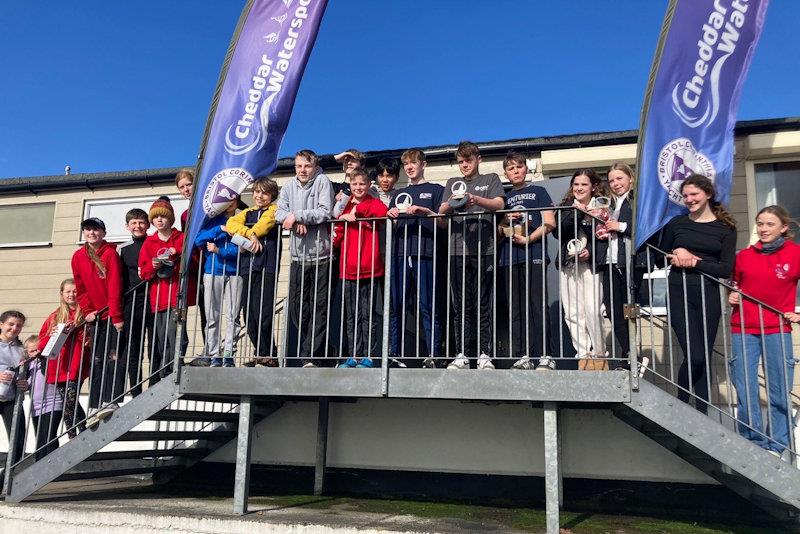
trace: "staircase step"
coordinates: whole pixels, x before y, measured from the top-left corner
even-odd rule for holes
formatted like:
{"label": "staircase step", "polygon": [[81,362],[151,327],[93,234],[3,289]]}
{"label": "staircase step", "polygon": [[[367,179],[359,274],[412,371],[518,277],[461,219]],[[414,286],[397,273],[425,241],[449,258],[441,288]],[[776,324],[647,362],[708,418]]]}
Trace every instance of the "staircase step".
{"label": "staircase step", "polygon": [[98,452],[89,457],[84,461],[98,461],[131,459],[175,457],[204,457],[211,453],[211,449],[201,447],[199,448],[184,448],[162,449],[146,449],[138,450],[118,451]]}
{"label": "staircase step", "polygon": [[118,438],[117,441],[170,441],[193,440],[202,440],[219,442],[224,441],[228,441],[236,437],[237,433],[234,431],[130,431]]}
{"label": "staircase step", "polygon": [[235,395],[226,395],[222,394],[218,395],[204,394],[183,394],[180,400],[203,402],[239,404],[241,396]]}
{"label": "staircase step", "polygon": [[119,469],[115,469],[92,471],[82,471],[73,473],[67,472],[54,480],[58,481],[81,480],[136,475],[150,474],[179,471],[184,468],[181,466],[151,466],[147,467],[135,467]]}
{"label": "staircase step", "polygon": [[231,412],[212,412],[198,411],[176,410],[163,410],[148,418],[149,420],[160,421],[176,421],[199,422],[230,422],[234,423],[238,422],[239,413]]}

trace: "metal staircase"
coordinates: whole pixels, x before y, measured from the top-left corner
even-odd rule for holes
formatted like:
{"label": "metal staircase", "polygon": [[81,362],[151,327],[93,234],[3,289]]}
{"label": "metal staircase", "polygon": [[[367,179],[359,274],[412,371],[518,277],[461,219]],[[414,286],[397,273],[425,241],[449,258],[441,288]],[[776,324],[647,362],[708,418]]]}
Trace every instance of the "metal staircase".
{"label": "metal staircase", "polygon": [[[201,397],[180,394],[177,383],[170,379],[165,379],[147,389],[140,395],[121,406],[114,414],[93,429],[86,430],[39,461],[33,463],[33,456],[29,456],[14,467],[5,500],[18,503],[51,481],[100,478],[128,475],[152,475],[154,483],[165,483],[236,438],[239,416],[236,405],[229,411],[213,411],[223,403],[229,404],[231,399],[223,397]],[[156,443],[154,448],[133,448],[125,450],[101,451],[112,442],[145,443]],[[266,402],[255,413],[254,422],[258,422],[280,408],[281,402]],[[180,400],[212,403],[203,410],[181,409],[173,406]],[[191,424],[200,428],[178,430],[168,423]],[[155,426],[155,429],[138,429],[143,426]],[[168,428],[161,428],[165,422]]]}
{"label": "metal staircase", "polygon": [[779,519],[796,520],[800,508],[800,471],[791,464],[772,455],[730,429],[675,398],[656,386],[641,380],[638,391],[632,392],[631,402],[613,405],[612,411],[617,417],[730,489]]}

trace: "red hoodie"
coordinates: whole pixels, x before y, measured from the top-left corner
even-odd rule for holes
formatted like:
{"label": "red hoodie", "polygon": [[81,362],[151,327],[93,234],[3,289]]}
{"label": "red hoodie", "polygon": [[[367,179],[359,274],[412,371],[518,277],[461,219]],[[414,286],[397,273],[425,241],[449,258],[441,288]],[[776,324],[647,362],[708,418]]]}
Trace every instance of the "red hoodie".
{"label": "red hoodie", "polygon": [[115,246],[102,241],[96,252],[105,267],[105,273],[101,273],[89,257],[85,246],[80,247],[72,256],[71,266],[77,292],[77,300],[85,316],[107,307],[109,311],[105,311],[100,315],[99,320],[106,320],[110,314],[112,322],[116,324],[123,322],[122,295],[122,265]]}
{"label": "red hoodie", "polygon": [[[85,326],[78,326],[70,334],[57,359],[48,362],[46,372],[46,380],[47,384],[62,383],[69,381],[88,378],[90,369],[89,362],[88,337],[84,338]],[[56,322],[56,317],[58,309],[48,316],[41,328],[39,334],[40,339],[38,347],[40,351],[45,348],[50,338],[50,329]],[[70,309],[69,320],[74,322],[76,311]]]}
{"label": "red hoodie", "polygon": [[[778,250],[770,254],[763,253],[761,241],[737,253],[732,279],[741,291],[783,312],[794,312],[797,283],[800,278],[800,245],[787,240]],[[791,325],[766,307],[759,312],[760,306],[744,297],[742,306],[744,318],[744,332],[750,334],[770,334],[779,333],[783,322],[783,332],[791,332]],[[731,321],[732,333],[741,333],[740,306],[733,306]],[[761,329],[761,317],[765,328]]]}
{"label": "red hoodie", "polygon": [[[165,242],[160,238],[158,232],[146,238],[141,249],[139,259],[140,279],[150,281],[150,296],[151,308],[154,313],[176,307],[179,287],[179,267],[184,240],[184,234],[178,230],[173,228],[169,237]],[[157,276],[152,264],[152,259],[163,254],[168,248],[173,248],[176,252],[168,257],[174,262],[174,268],[170,277],[166,278],[161,278]]]}
{"label": "red hoodie", "polygon": [[[338,222],[335,226],[334,247],[343,247],[340,260],[340,278],[350,280],[365,279],[379,277],[384,274],[384,267],[380,251],[380,232],[376,229],[383,228],[383,223],[379,221],[357,221],[353,223],[348,223],[345,231],[345,222]],[[385,217],[387,213],[387,207],[381,200],[367,195],[360,203],[354,204],[352,198],[345,206],[343,213],[350,213],[355,205],[355,214],[357,218]]]}

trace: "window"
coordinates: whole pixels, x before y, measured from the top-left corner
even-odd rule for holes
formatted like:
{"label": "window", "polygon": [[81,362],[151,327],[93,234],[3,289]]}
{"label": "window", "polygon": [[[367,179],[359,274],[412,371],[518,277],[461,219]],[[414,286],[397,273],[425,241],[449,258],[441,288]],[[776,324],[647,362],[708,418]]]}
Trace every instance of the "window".
{"label": "window", "polygon": [[797,219],[800,215],[800,161],[755,164],[755,174],[757,205],[758,210],[770,205],[779,204],[788,210],[792,218]]}
{"label": "window", "polygon": [[[666,301],[668,269],[655,269],[652,272],[645,274],[641,283],[638,296],[638,302],[642,314],[651,315],[667,315]],[[651,289],[653,294],[650,295]]]}
{"label": "window", "polygon": [[[126,228],[125,215],[130,209],[139,208],[147,212],[157,196],[117,199],[85,201],[83,218],[97,217],[105,223],[106,229],[106,240],[112,242],[124,242],[131,238]],[[189,201],[178,195],[167,195],[170,199],[175,213],[176,221],[176,228],[180,226],[180,217],[183,211],[188,208]],[[155,231],[151,226],[149,233],[151,234]],[[83,242],[82,236],[78,236],[79,242]]]}
{"label": "window", "polygon": [[55,202],[43,203],[0,206],[0,226],[3,230],[0,240],[0,247],[42,246],[51,244],[54,224]]}

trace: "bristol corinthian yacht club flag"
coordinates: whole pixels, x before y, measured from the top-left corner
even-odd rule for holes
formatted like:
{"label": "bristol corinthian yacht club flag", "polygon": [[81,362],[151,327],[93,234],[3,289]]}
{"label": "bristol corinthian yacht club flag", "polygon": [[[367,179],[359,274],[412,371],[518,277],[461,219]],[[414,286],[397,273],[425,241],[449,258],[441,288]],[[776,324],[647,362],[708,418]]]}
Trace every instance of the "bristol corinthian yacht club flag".
{"label": "bristol corinthian yacht club flag", "polygon": [[685,178],[694,173],[706,175],[714,181],[718,199],[724,204],[728,204],[732,179],[734,142],[733,134],[742,86],[763,28],[768,0],[670,0],[653,62],[640,121],[637,162],[638,181],[636,195],[634,240],[637,249],[675,215],[685,212],[679,187]]}
{"label": "bristol corinthian yacht club flag", "polygon": [[267,175],[275,169],[279,149],[285,134],[301,79],[316,38],[328,0],[249,0],[243,10],[227,53],[212,103],[200,152],[185,242],[188,251],[205,219],[221,213],[234,196],[240,193],[257,177]]}

